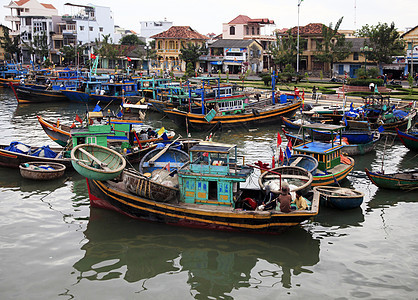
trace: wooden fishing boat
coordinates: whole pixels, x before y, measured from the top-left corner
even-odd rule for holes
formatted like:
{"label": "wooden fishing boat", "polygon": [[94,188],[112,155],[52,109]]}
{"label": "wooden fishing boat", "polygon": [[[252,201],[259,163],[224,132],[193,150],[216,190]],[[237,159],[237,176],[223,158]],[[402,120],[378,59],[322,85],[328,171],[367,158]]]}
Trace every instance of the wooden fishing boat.
{"label": "wooden fishing boat", "polygon": [[303,168],[295,166],[281,166],[268,170],[260,175],[258,182],[260,187],[265,191],[268,185],[270,191],[276,194],[280,194],[281,185],[284,180],[289,184],[291,193],[298,191],[302,193],[302,195],[306,194],[311,188],[311,186],[313,179],[312,173]]}
{"label": "wooden fishing boat", "polygon": [[166,145],[163,149],[159,148],[150,151],[146,154],[144,156],[140,162],[139,167],[139,173],[151,173],[156,170],[166,167],[169,171],[172,171],[178,169],[184,166],[189,160],[189,155],[185,152],[179,149]]}
{"label": "wooden fishing boat", "polygon": [[[303,124],[299,121],[301,120],[293,121],[289,118],[282,116],[281,118],[284,126],[289,129],[297,130],[301,128],[301,124]],[[307,122],[305,123],[310,123],[308,122]]]}
{"label": "wooden fishing boat", "polygon": [[[177,174],[170,176],[170,172],[164,169],[162,169],[164,172],[162,176],[161,175],[157,178],[153,177],[153,178],[148,177],[132,169],[128,169],[123,171],[122,177],[126,188],[128,191],[142,197],[159,202],[170,202],[178,199],[179,197],[178,179]],[[177,179],[173,179],[174,176]]]}
{"label": "wooden fishing boat", "polygon": [[218,113],[213,109],[209,111],[205,110],[205,114],[200,113],[191,113],[175,109],[165,109],[164,113],[179,126],[192,128],[201,130],[214,127],[215,126],[230,127],[245,126],[257,126],[265,124],[270,124],[280,122],[282,116],[292,117],[300,107],[302,102],[298,101],[284,104],[271,104],[269,99],[263,102],[261,101],[255,105],[248,106],[235,111],[230,111],[227,113]]}
{"label": "wooden fishing boat", "polygon": [[66,169],[65,165],[57,163],[33,162],[26,162],[28,163],[23,163],[19,165],[20,171],[21,176],[28,179],[37,180],[50,180],[57,179],[63,176]]}
{"label": "wooden fishing boat", "polygon": [[380,134],[376,133],[374,136],[373,140],[367,143],[357,144],[343,144],[342,153],[345,155],[351,156],[362,155],[366,153],[368,153],[374,150],[377,143],[380,139]]}
{"label": "wooden fishing boat", "polygon": [[320,194],[320,204],[325,206],[337,208],[343,210],[351,209],[359,207],[363,203],[364,193],[353,189],[341,187],[329,186],[317,186],[312,189]]}
{"label": "wooden fishing boat", "polygon": [[50,89],[46,86],[34,85],[29,86],[19,86],[15,88],[15,95],[17,99],[18,103],[22,104],[23,103],[37,103],[54,102],[58,103],[68,101],[64,94],[62,94],[61,90]]}
{"label": "wooden fishing boat", "polygon": [[[315,157],[318,161],[318,167],[316,172],[313,176],[312,186],[327,185],[333,185],[345,179],[349,173],[353,170],[355,161],[352,157],[345,156],[341,153],[343,146],[340,141],[334,141],[334,136],[341,135],[341,132],[345,126],[333,125],[329,125],[319,123],[315,124],[307,124],[302,127],[302,143],[293,147],[293,154],[303,154]],[[331,131],[331,142],[316,141],[314,139],[306,141],[307,137],[305,132],[307,130]]]}
{"label": "wooden fishing boat", "polygon": [[403,132],[396,128],[397,135],[398,137],[401,141],[403,145],[409,149],[414,151],[418,151],[418,132]]}
{"label": "wooden fishing boat", "polygon": [[[56,122],[42,118],[41,116],[37,116],[39,122],[46,134],[54,141],[63,147],[67,145],[69,141],[71,136],[71,132],[72,128],[68,125],[62,124],[57,120]],[[129,142],[129,137],[127,133],[132,131],[132,125],[139,123],[135,120],[126,120],[114,119],[110,118],[110,124],[112,125],[113,131],[107,135],[108,141],[111,143]],[[133,136],[132,143],[137,144],[139,143],[143,145],[150,143],[163,142],[161,141],[171,140],[175,136],[175,132],[169,131],[164,135],[166,136],[161,135],[153,138],[137,139]],[[93,114],[91,111],[89,114],[89,119],[91,119]],[[102,114],[101,118],[104,118]],[[96,116],[95,118],[100,118]]]}
{"label": "wooden fishing boat", "polygon": [[293,166],[300,167],[304,169],[313,174],[315,174],[318,166],[318,162],[314,157],[307,155],[300,154],[296,154],[294,155],[293,155],[289,158],[285,157],[284,160],[284,165],[287,166]]}
{"label": "wooden fishing boat", "polygon": [[264,233],[277,234],[318,214],[319,204],[319,193],[314,196],[311,206],[306,210],[298,210],[288,213],[284,213],[277,210],[257,210],[244,208],[243,204],[250,200],[257,201],[265,198],[263,191],[258,188],[253,189],[240,187],[240,183],[245,182],[252,173],[253,169],[238,163],[236,146],[209,142],[203,142],[193,147],[190,151],[190,165],[178,171],[180,196],[174,201],[165,203],[154,201],[131,193],[127,190],[123,181],[113,180],[105,181],[87,180],[91,206],[115,210],[136,219],[165,223],[171,225],[227,231],[245,231],[257,233]]}
{"label": "wooden fishing boat", "polygon": [[122,155],[115,151],[106,147],[94,144],[80,144],[72,149],[71,154],[72,165],[77,172],[86,177],[95,180],[110,180],[120,175],[126,165],[125,159]]}
{"label": "wooden fishing boat", "polygon": [[375,172],[370,171],[366,168],[365,170],[368,177],[372,182],[372,183],[381,188],[400,190],[413,190],[418,188],[418,170],[386,174]]}
{"label": "wooden fishing boat", "polygon": [[[10,145],[0,145],[0,166],[5,167],[15,168],[19,168],[19,165],[23,163],[33,162],[48,163],[59,163],[64,165],[68,168],[72,168],[71,160],[68,152],[63,148],[44,146],[41,147],[29,146],[22,144],[23,149],[17,150],[12,149],[14,142]],[[43,154],[44,148],[47,148],[55,154],[49,155],[54,157],[48,157]]]}

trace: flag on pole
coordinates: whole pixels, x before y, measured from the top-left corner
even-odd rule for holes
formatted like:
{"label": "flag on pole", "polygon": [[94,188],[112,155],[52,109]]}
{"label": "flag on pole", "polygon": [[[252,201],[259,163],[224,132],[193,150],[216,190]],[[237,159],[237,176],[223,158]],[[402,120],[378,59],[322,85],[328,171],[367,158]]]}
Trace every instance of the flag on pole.
{"label": "flag on pole", "polygon": [[290,159],[291,155],[292,157],[291,151],[288,146],[287,148],[286,146],[286,155],[287,159]]}
{"label": "flag on pole", "polygon": [[168,162],[168,164],[163,168],[166,169],[169,173],[170,171],[170,162]]}
{"label": "flag on pole", "polygon": [[287,146],[291,151],[293,148],[291,140],[289,139]]}
{"label": "flag on pole", "polygon": [[277,147],[279,147],[281,145],[282,141],[279,131],[277,134]]}
{"label": "flag on pole", "polygon": [[280,148],[279,160],[282,164],[284,160],[284,157],[282,149]]}
{"label": "flag on pole", "polygon": [[272,168],[275,168],[275,157],[273,154],[272,159]]}
{"label": "flag on pole", "polygon": [[82,124],[82,120],[78,115],[77,113],[75,119],[75,120]]}
{"label": "flag on pole", "polygon": [[160,136],[165,132],[165,128],[163,126],[161,129],[157,131],[158,136]]}
{"label": "flag on pole", "polygon": [[128,56],[127,59],[130,63],[131,59],[130,56],[129,58]]}
{"label": "flag on pole", "polygon": [[94,55],[92,52],[91,57],[91,59],[96,59],[95,53]]}

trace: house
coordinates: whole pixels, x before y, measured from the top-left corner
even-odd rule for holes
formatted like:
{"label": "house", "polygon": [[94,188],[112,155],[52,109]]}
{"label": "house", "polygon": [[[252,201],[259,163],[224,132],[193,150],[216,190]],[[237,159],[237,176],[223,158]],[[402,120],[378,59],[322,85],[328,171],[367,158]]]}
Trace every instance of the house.
{"label": "house", "polygon": [[141,25],[140,32],[140,36],[144,38],[147,45],[152,40],[151,36],[158,34],[167,30],[171,27],[173,26],[173,22],[165,20],[164,18],[164,21],[144,21],[140,22],[140,27]]}
{"label": "house", "polygon": [[[10,9],[10,15],[5,16],[5,21],[11,22],[10,30],[10,36],[16,36],[26,31],[29,32],[28,29],[32,26],[31,22],[31,18],[26,18],[23,25],[21,17],[29,17],[33,16],[46,17],[51,17],[58,14],[58,10],[51,4],[40,3],[36,0],[20,0],[18,1],[12,1],[7,5],[4,6],[4,8]],[[26,27],[22,32],[21,25]],[[35,26],[35,24],[32,25]]]}
{"label": "house", "polygon": [[186,71],[186,63],[179,58],[181,48],[186,47],[188,43],[190,43],[201,46],[205,46],[208,39],[208,37],[204,36],[188,26],[171,26],[168,30],[149,37],[155,39],[155,48],[157,57],[157,61],[154,67],[164,70],[173,70]]}
{"label": "house", "polygon": [[222,35],[223,40],[224,39],[251,40],[255,40],[262,45],[263,53],[263,60],[262,69],[267,70],[272,66],[272,59],[270,51],[270,45],[277,39],[274,33],[276,26],[273,20],[269,20],[268,18],[263,18],[253,19],[244,15],[240,15],[235,18],[229,22],[223,24]]}
{"label": "house", "polygon": [[240,73],[249,69],[256,73],[262,71],[263,61],[263,49],[261,44],[255,40],[221,39],[215,41],[209,45],[209,54],[200,58],[201,60],[200,64],[203,68],[205,70],[215,73],[219,70],[226,73],[226,72],[234,74]]}
{"label": "house", "polygon": [[[72,9],[73,13],[71,14],[65,14],[62,16],[53,17],[54,34],[52,35],[53,45],[51,52],[51,58],[56,63],[60,61],[60,49],[64,46],[72,46],[74,47],[84,45],[91,47],[95,40],[102,41],[104,36],[108,36],[110,41],[114,41],[114,25],[113,14],[109,7],[100,6],[91,4],[87,6],[68,3],[64,4]],[[88,51],[85,53],[80,53],[80,60],[83,61],[83,55],[87,58],[89,55]]]}
{"label": "house", "polygon": [[[0,39],[1,41],[4,37],[4,31],[6,27],[6,30],[9,28],[4,25],[1,25],[0,23]],[[4,48],[0,46],[0,60],[2,63],[5,59],[5,50]]]}
{"label": "house", "polygon": [[418,73],[418,25],[412,28],[411,28],[401,35],[401,38],[403,38],[405,42],[406,46],[406,62],[405,60],[406,66],[405,73],[410,72],[408,73],[414,74]]}
{"label": "house", "polygon": [[368,38],[350,38],[349,40],[352,44],[351,51],[350,55],[344,60],[339,62],[335,62],[333,68],[336,76],[344,77],[346,73],[350,78],[356,78],[356,70],[362,67],[366,66],[366,67],[371,65],[374,67],[376,66],[375,62],[367,61],[365,54],[362,50],[364,43]]}

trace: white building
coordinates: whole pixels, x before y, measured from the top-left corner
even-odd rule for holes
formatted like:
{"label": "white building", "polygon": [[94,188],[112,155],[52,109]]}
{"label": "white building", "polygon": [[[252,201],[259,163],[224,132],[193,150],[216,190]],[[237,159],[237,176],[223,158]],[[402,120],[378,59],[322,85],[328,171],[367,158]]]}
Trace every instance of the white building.
{"label": "white building", "polygon": [[[58,10],[51,4],[40,3],[36,0],[20,0],[18,1],[12,1],[7,5],[4,6],[5,8],[10,9],[10,15],[5,16],[5,21],[10,23],[10,35],[15,36],[21,33],[21,23],[22,17],[38,16],[39,17],[51,17],[58,14]],[[30,18],[28,22],[22,25],[26,26],[23,31],[31,32],[30,23],[31,22]]]}
{"label": "white building", "polygon": [[145,38],[147,44],[154,39],[149,38],[154,35],[158,34],[167,30],[171,27],[173,26],[173,22],[168,21],[164,20],[165,21],[144,21],[140,22],[141,27],[140,32],[140,36]]}

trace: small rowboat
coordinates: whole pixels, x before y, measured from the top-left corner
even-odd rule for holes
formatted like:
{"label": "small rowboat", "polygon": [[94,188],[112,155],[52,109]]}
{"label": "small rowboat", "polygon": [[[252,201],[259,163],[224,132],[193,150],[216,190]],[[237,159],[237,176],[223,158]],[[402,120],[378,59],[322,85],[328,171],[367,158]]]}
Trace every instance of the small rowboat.
{"label": "small rowboat", "polygon": [[164,173],[159,174],[158,178],[150,178],[132,170],[125,170],[122,175],[125,186],[128,191],[139,196],[155,201],[162,202],[177,202],[179,198],[178,175],[170,176],[170,173],[164,169],[160,169]]}
{"label": "small rowboat", "polygon": [[363,201],[364,193],[353,189],[340,187],[328,186],[316,186],[312,189],[320,194],[320,204],[325,206],[337,208],[343,210],[351,209],[359,207]]}
{"label": "small rowboat", "polygon": [[313,180],[312,174],[308,171],[300,167],[294,166],[281,166],[269,170],[261,174],[258,180],[259,186],[264,190],[268,185],[271,192],[276,194],[280,194],[281,183],[284,179],[287,181],[290,187],[290,191],[293,192],[299,191],[303,194],[306,194],[310,188]]}
{"label": "small rowboat", "polygon": [[372,182],[377,186],[381,188],[393,189],[402,190],[413,190],[418,188],[418,170],[388,174],[383,174],[375,172],[371,172],[366,168],[365,170],[367,175]]}
{"label": "small rowboat", "polygon": [[294,155],[293,155],[289,158],[286,157],[284,160],[285,165],[290,166],[295,166],[300,167],[308,171],[314,175],[316,171],[318,166],[318,162],[317,159],[311,156],[302,154],[296,154]]}
{"label": "small rowboat", "polygon": [[122,155],[115,151],[106,147],[94,144],[80,144],[71,150],[71,158],[74,169],[83,176],[90,179],[102,181],[114,179],[122,172],[126,165],[125,159]]}
{"label": "small rowboat", "polygon": [[36,180],[51,180],[59,178],[63,176],[66,169],[65,165],[58,163],[34,162],[26,162],[28,163],[23,163],[19,165],[20,172],[22,177],[29,179]]}

